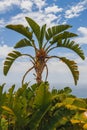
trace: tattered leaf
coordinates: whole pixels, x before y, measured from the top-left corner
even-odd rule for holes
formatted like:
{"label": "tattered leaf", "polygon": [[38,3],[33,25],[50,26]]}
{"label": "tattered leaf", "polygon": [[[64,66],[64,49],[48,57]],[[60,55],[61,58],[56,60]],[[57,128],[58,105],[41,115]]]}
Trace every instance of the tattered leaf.
{"label": "tattered leaf", "polygon": [[51,27],[53,28],[48,28],[46,34],[46,39],[49,40],[54,36],[57,35],[62,32],[68,29],[69,28],[73,27],[69,25],[58,25],[56,26]]}
{"label": "tattered leaf", "polygon": [[37,97],[36,95],[34,103],[35,108],[37,108],[35,112],[33,114],[29,123],[30,129],[33,130],[37,129],[39,125],[39,124],[44,116],[46,114],[50,107],[51,99],[51,95],[48,90],[48,86],[46,84],[42,83],[37,90],[36,93]]}
{"label": "tattered leaf", "polygon": [[4,65],[3,72],[4,70],[4,75],[8,75],[7,74],[12,64],[18,57],[22,56],[22,54],[20,52],[16,51],[12,51],[11,54],[10,52],[6,58],[5,63],[4,61]]}
{"label": "tattered leaf", "polygon": [[76,44],[74,41],[70,41],[70,39],[65,39],[62,43],[62,41],[63,40],[59,41],[58,40],[57,47],[63,47],[73,50],[75,52],[84,60],[85,58],[83,51],[82,51],[80,46],[78,45],[80,44]]}
{"label": "tattered leaf", "polygon": [[11,115],[15,115],[13,111],[13,110],[6,106],[2,106],[2,107],[7,113]]}
{"label": "tattered leaf", "polygon": [[79,73],[77,64],[75,62],[65,58],[66,57],[61,57],[63,58],[60,58],[69,68],[72,73],[74,80],[76,86],[77,84],[77,82],[79,78]]}
{"label": "tattered leaf", "polygon": [[58,42],[58,40],[59,40],[63,39],[61,40],[74,37],[78,36],[77,35],[77,34],[66,31],[64,31],[64,32],[57,35],[53,37],[53,39],[50,43],[52,44]]}
{"label": "tattered leaf", "polygon": [[25,17],[27,22],[28,22],[30,26],[36,37],[39,42],[40,39],[40,26],[32,19],[28,17]]}
{"label": "tattered leaf", "polygon": [[37,97],[36,95],[34,103],[36,107],[44,108],[44,107],[50,103],[51,97],[51,96],[48,90],[48,86],[43,83],[42,83],[37,90],[36,93]]}
{"label": "tattered leaf", "polygon": [[23,47],[32,46],[31,42],[28,40],[24,38],[24,39],[21,40],[17,43],[16,44],[14,47],[15,48],[19,48]]}
{"label": "tattered leaf", "polygon": [[81,99],[77,98],[76,98],[73,103],[72,105],[74,105],[78,107],[79,108],[87,108],[87,105],[85,101]]}
{"label": "tattered leaf", "polygon": [[8,25],[5,27],[13,30],[25,36],[30,40],[32,39],[32,33],[28,31],[28,29],[22,25],[21,24],[15,25],[10,25],[12,24]]}
{"label": "tattered leaf", "polygon": [[40,34],[40,40],[39,47],[42,48],[44,38],[45,34],[46,30],[45,32],[46,28],[46,24],[42,26]]}

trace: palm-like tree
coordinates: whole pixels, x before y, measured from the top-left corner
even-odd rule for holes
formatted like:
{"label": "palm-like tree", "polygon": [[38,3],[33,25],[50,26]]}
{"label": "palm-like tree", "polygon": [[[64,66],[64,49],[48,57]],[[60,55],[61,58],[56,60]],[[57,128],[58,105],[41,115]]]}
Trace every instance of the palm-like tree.
{"label": "palm-like tree", "polygon": [[[67,25],[57,25],[46,29],[46,24],[45,24],[41,27],[32,19],[28,17],[25,17],[25,18],[29,25],[29,27],[26,27],[20,24],[16,25],[7,25],[6,27],[15,31],[25,36],[25,38],[24,38],[17,43],[16,44],[14,47],[15,48],[27,47],[31,47],[34,49],[35,53],[35,55],[33,56],[30,54],[23,54],[18,51],[12,51],[12,52],[8,54],[4,63],[4,75],[8,75],[7,74],[11,66],[15,60],[21,56],[27,56],[29,57],[31,62],[32,62],[32,67],[28,69],[26,73],[24,75],[22,81],[22,85],[24,82],[24,80],[27,74],[33,69],[35,70],[35,74],[37,83],[40,83],[42,80],[42,74],[44,70],[45,67],[46,69],[46,79],[44,80],[47,80],[48,74],[48,70],[47,63],[51,58],[55,58],[59,59],[65,63],[69,68],[70,69],[74,79],[75,85],[76,85],[79,78],[79,73],[77,64],[73,61],[68,59],[65,57],[60,57],[56,55],[50,55],[50,52],[56,48],[63,47],[70,49],[77,53],[83,60],[85,59],[83,51],[82,51],[80,46],[76,43],[74,42],[69,39],[78,35],[67,31],[65,31],[73,26]],[[37,40],[37,44],[36,42]]]}

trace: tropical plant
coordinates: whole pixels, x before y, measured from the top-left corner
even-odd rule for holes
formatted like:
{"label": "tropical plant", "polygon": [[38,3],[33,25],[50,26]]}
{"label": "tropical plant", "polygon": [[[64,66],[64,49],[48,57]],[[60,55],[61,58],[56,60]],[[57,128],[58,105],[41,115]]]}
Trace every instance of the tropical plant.
{"label": "tropical plant", "polygon": [[33,69],[35,70],[35,74],[34,74],[36,78],[37,83],[41,83],[42,79],[42,74],[45,68],[46,68],[46,76],[45,81],[47,81],[48,73],[48,68],[47,63],[50,59],[55,58],[59,59],[61,61],[67,65],[71,72],[73,76],[75,84],[76,85],[79,78],[79,73],[77,63],[76,65],[75,61],[67,59],[66,57],[60,57],[56,55],[51,55],[51,51],[57,48],[64,47],[69,49],[77,53],[83,60],[85,59],[83,51],[82,51],[80,46],[76,43],[75,42],[70,40],[70,38],[75,37],[78,35],[67,31],[66,30],[70,28],[71,28],[71,26],[66,24],[67,25],[57,25],[46,29],[46,24],[44,24],[41,28],[35,21],[28,17],[25,18],[29,25],[29,27],[26,27],[20,24],[16,25],[7,25],[6,27],[15,31],[25,36],[25,38],[24,38],[17,43],[16,44],[14,47],[15,48],[27,47],[31,47],[34,49],[35,53],[35,55],[33,56],[29,54],[23,54],[18,51],[12,51],[12,52],[8,54],[4,63],[4,75],[8,75],[7,74],[11,66],[15,60],[21,56],[27,56],[29,57],[31,62],[32,62],[32,67],[28,69],[26,73],[24,75],[22,81],[22,85],[24,82],[24,80],[27,74]]}
{"label": "tropical plant", "polygon": [[4,86],[5,84],[1,85],[0,86],[0,130],[2,130],[1,125],[2,127],[2,120],[1,120],[3,113],[2,105],[3,107],[3,105],[6,101],[6,92],[3,92]]}
{"label": "tropical plant", "polygon": [[16,91],[14,91],[14,85],[10,88],[6,94],[5,99],[6,99],[4,103],[1,105],[2,111],[2,115],[7,119],[3,121],[3,117],[1,117],[1,119],[0,130],[5,130],[5,126],[7,126],[7,129],[10,130],[54,130],[71,130],[69,129],[78,130],[82,130],[87,129],[87,118],[85,115],[85,114],[87,110],[87,104],[84,99],[78,98],[70,93],[73,91],[68,87],[65,88],[60,90],[55,89],[49,90],[49,84],[47,83],[43,83],[39,84],[35,84],[31,86],[30,86],[27,84],[24,85]]}
{"label": "tropical plant", "polygon": [[[30,112],[29,110],[28,112],[29,101],[31,100],[29,100],[33,95],[33,93],[30,88],[28,91],[27,87],[28,85],[26,84],[21,87],[23,88],[19,88],[16,93],[15,91],[14,93],[14,91],[15,86],[14,85],[9,89],[7,94],[6,95],[6,101],[1,107],[3,111],[3,114],[6,118],[7,123],[6,124],[8,123],[7,127],[8,129],[9,130],[22,130],[20,129],[26,130],[24,129],[27,123],[27,116],[29,116]],[[1,118],[2,123],[3,125],[3,119],[5,118]],[[1,125],[2,126],[2,130],[5,130],[3,126]],[[5,126],[5,120],[4,122],[4,126]]]}

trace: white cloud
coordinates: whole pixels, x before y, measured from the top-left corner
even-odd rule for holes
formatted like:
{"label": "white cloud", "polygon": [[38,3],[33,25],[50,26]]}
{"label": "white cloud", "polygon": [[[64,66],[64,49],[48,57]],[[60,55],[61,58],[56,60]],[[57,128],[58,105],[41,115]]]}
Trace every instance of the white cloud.
{"label": "white cloud", "polygon": [[58,7],[57,5],[55,5],[45,8],[45,12],[48,13],[56,13],[64,11],[63,10],[63,9]]}
{"label": "white cloud", "polygon": [[6,45],[2,45],[1,47],[0,45],[0,58],[5,58],[9,52],[11,52],[13,49],[13,47],[10,47]]}
{"label": "white cloud", "polygon": [[81,62],[81,60],[79,64],[78,63],[80,73],[79,84],[86,84],[87,86],[87,79],[86,81],[87,77],[87,56],[84,61]]}
{"label": "white cloud", "polygon": [[79,26],[78,31],[86,36],[87,36],[87,28],[85,27],[80,27]]}
{"label": "white cloud", "polygon": [[16,1],[10,0],[9,1],[8,3],[7,0],[1,0],[0,3],[0,12],[4,12],[10,10],[12,7],[12,5],[19,5],[19,0],[14,0]]}
{"label": "white cloud", "polygon": [[[58,6],[54,4],[55,5],[50,5],[50,6],[49,8],[48,4],[46,0],[18,0],[12,1],[14,0],[9,0],[9,2],[6,1],[8,0],[1,0],[0,3],[0,10],[1,14],[3,12],[7,12],[9,10],[14,9],[13,6],[16,5],[20,10],[21,8],[21,13],[18,14],[12,17],[7,21],[9,22],[5,22],[2,18],[0,21],[1,25],[0,26],[4,26],[6,24],[11,23],[15,24],[18,23],[22,23],[26,24],[25,20],[24,22],[24,17],[27,16],[28,16],[34,19],[38,22],[38,20],[40,24],[41,22],[41,26],[44,22],[43,21],[49,25],[54,24],[53,22],[56,20],[57,24],[59,23],[61,19],[61,15],[56,15],[56,13],[64,11],[63,10],[63,8],[59,7]],[[86,7],[87,0],[82,1],[84,2],[80,2],[76,5],[71,7],[71,9],[67,10],[66,9],[65,16],[66,18],[70,18],[78,16],[80,13],[82,11],[87,8]],[[57,20],[58,18],[58,22]]]}
{"label": "white cloud", "polygon": [[5,23],[4,19],[0,19],[0,28],[2,28],[5,24]]}
{"label": "white cloud", "polygon": [[49,15],[45,15],[44,19],[45,23],[47,23],[48,26],[52,26],[53,23],[52,23],[55,19],[56,21],[58,17],[56,15],[52,14],[47,14]]}
{"label": "white cloud", "polygon": [[1,1],[0,2],[0,11],[1,13],[4,12],[8,11],[12,9],[13,9],[13,5],[16,5],[17,6],[24,11],[31,11],[33,4],[34,3],[30,0],[16,0],[12,1],[14,0],[9,0],[9,2],[6,1],[8,0],[3,0]]}
{"label": "white cloud", "polygon": [[77,31],[78,31],[79,35],[79,37],[75,38],[75,41],[79,43],[80,44],[87,44],[87,27],[79,27]]}
{"label": "white cloud", "polygon": [[58,22],[60,22],[61,16],[59,16],[61,15],[57,16],[54,14],[51,13],[47,14],[43,12],[45,11],[40,12],[36,11],[38,12],[32,12],[28,13],[30,12],[25,13],[21,13],[16,15],[16,16],[11,17],[11,19],[5,24],[20,24],[27,25],[27,23],[25,19],[26,16],[28,16],[33,19],[39,24],[42,25],[46,23],[48,26],[51,26],[55,24],[54,21],[58,19]]}
{"label": "white cloud", "polygon": [[9,0],[9,2],[6,1],[8,0],[1,0],[0,3],[0,11],[1,13],[4,12],[8,11],[13,8],[13,5],[16,5],[17,6],[24,11],[31,11],[32,10],[32,6],[34,6],[35,5],[40,11],[42,7],[46,5],[46,1],[44,0]]}
{"label": "white cloud", "polygon": [[6,12],[7,10],[14,9],[13,6],[14,5],[18,6],[19,9],[21,9],[21,13],[19,13],[12,17],[7,21],[4,21],[4,19],[1,19],[0,23],[2,24],[0,26],[4,27],[4,25],[11,24],[22,24],[26,25],[27,23],[24,17],[27,16],[28,16],[34,19],[41,25],[43,25],[45,23],[49,24],[47,25],[50,26],[54,25],[54,21],[56,20],[58,24],[60,22],[61,16],[59,15],[55,16],[57,15],[54,13],[60,12],[64,9],[57,7],[59,6],[53,5],[49,7],[48,6],[47,2],[45,1],[47,0],[18,0],[12,1],[14,0],[9,0],[8,4],[7,1],[8,0],[4,0],[4,1],[0,1],[1,2],[0,5],[1,7],[2,5],[1,9],[1,13],[2,11]]}
{"label": "white cloud", "polygon": [[33,4],[35,4],[40,11],[46,4],[47,6],[46,0],[33,0]]}
{"label": "white cloud", "polygon": [[32,9],[33,4],[30,0],[26,0],[21,2],[20,3],[20,8],[24,10],[25,11],[31,11]]}
{"label": "white cloud", "polygon": [[25,14],[26,13],[20,13],[12,17],[11,18],[7,23],[8,24],[22,24],[26,25]]}
{"label": "white cloud", "polygon": [[85,1],[80,2],[76,5],[75,6],[71,6],[70,9],[66,10],[65,14],[65,18],[69,18],[78,17],[82,11],[85,11],[83,10],[87,9],[87,0],[83,0]]}

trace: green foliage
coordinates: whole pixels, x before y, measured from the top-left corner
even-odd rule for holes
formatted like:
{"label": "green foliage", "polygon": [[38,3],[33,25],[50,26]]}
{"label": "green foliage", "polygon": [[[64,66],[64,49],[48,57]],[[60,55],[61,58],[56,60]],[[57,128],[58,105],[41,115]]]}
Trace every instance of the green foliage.
{"label": "green foliage", "polygon": [[44,108],[48,108],[46,107],[49,106],[51,99],[51,95],[49,91],[48,92],[49,87],[48,89],[48,84],[46,84],[42,83],[36,91],[36,95],[38,96],[35,97],[34,106],[35,104],[35,108],[41,108],[42,106],[42,110]]}
{"label": "green foliage", "polygon": [[46,32],[46,39],[49,40],[55,36],[55,35],[59,34],[64,31],[68,29],[68,28],[72,28],[71,27],[70,25],[60,25],[56,26],[51,27],[53,28],[48,28]]}
{"label": "green foliage", "polygon": [[7,74],[10,68],[13,63],[18,57],[22,56],[20,52],[16,51],[12,51],[12,52],[7,55],[9,56],[7,56],[5,61],[4,64],[4,75],[8,75]]}
{"label": "green foliage", "polygon": [[75,62],[65,58],[66,57],[61,57],[63,58],[60,58],[69,68],[72,74],[74,79],[75,85],[77,85],[77,82],[79,78],[79,73],[77,64]]}
{"label": "green foliage", "polygon": [[87,119],[86,115],[87,111],[87,104],[85,99],[79,98],[78,98],[70,93],[73,91],[68,87],[64,88],[65,89],[58,90],[54,88],[51,90],[49,90],[49,85],[47,82],[45,83],[42,82],[41,84],[35,84],[31,86],[27,83],[22,86],[22,87],[15,91],[15,85],[14,85],[9,89],[7,93],[3,92],[4,83],[0,88],[0,130],[6,130],[4,129],[15,130],[60,130],[71,130],[69,129],[78,130],[86,130],[87,126]]}
{"label": "green foliage", "polygon": [[3,92],[4,86],[6,84],[2,84],[1,86],[0,84],[0,130],[2,130],[1,126],[2,124],[1,116],[3,113],[2,105],[3,107],[3,105],[6,101],[6,94],[7,93]]}
{"label": "green foliage", "polygon": [[43,46],[44,38],[46,31],[45,33],[46,29],[46,24],[42,26],[40,34],[40,41],[39,48],[42,48]]}
{"label": "green foliage", "polygon": [[37,95],[34,100],[34,108],[35,110],[33,114],[29,123],[30,129],[33,130],[37,129],[41,121],[44,117],[47,111],[49,110],[51,101],[51,94],[48,90],[48,85],[43,83],[42,83],[36,91],[36,95]]}
{"label": "green foliage", "polygon": [[32,33],[28,31],[28,29],[22,25],[20,24],[16,25],[8,25],[5,27],[13,30],[23,35],[29,39],[30,41],[32,38]]}
{"label": "green foliage", "polygon": [[83,59],[85,58],[84,55],[83,51],[82,51],[80,46],[78,45],[80,44],[76,44],[74,41],[70,41],[70,39],[67,40],[66,38],[62,43],[62,40],[59,40],[57,46],[59,47],[63,47],[73,50],[75,52]]}
{"label": "green foliage", "polygon": [[40,37],[40,27],[35,21],[28,17],[26,17],[26,19],[29,24],[29,25],[34,33],[39,43]]}
{"label": "green foliage", "polygon": [[32,46],[31,42],[28,40],[24,38],[24,39],[21,40],[17,43],[16,44],[14,47],[15,48],[19,48],[28,46]]}
{"label": "green foliage", "polygon": [[57,42],[59,42],[57,41],[62,39],[63,40],[64,39],[71,38],[76,36],[78,35],[73,33],[66,31],[53,37],[53,41],[52,39],[51,44],[53,44]]}

